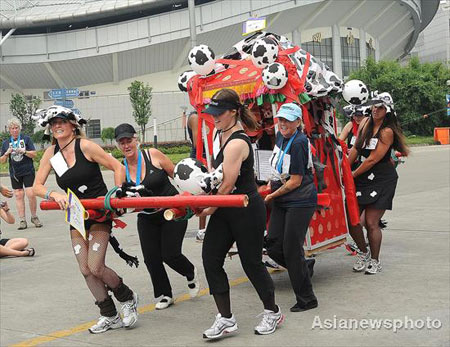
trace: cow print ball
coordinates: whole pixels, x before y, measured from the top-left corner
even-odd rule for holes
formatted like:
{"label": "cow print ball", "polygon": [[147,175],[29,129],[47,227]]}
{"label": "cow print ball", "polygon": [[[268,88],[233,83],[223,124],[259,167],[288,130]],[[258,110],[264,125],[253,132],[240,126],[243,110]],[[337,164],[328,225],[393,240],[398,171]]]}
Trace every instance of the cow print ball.
{"label": "cow print ball", "polygon": [[203,75],[207,75],[214,69],[215,63],[215,55],[213,51],[209,47],[205,45],[200,45],[192,48],[188,55],[188,61],[193,70],[198,74]]}
{"label": "cow print ball", "polygon": [[367,87],[362,81],[354,79],[356,80],[351,80],[345,83],[343,88],[342,95],[345,101],[351,104],[356,105],[360,105],[366,103],[369,97],[369,92]]}
{"label": "cow print ball", "polygon": [[186,71],[181,74],[180,75],[178,79],[178,86],[181,91],[186,92],[188,91],[187,84],[190,79],[197,74],[197,73],[191,70],[187,70],[189,71]]}
{"label": "cow print ball", "polygon": [[283,88],[286,84],[288,80],[288,75],[287,71],[283,65],[279,63],[272,63],[264,68],[262,71],[262,79],[265,85],[270,89],[279,89]]}
{"label": "cow print ball", "polygon": [[272,63],[274,63],[278,56],[278,51],[279,51],[277,43],[273,40],[267,37],[258,40],[253,44],[251,59],[254,65],[259,68],[263,68]]}
{"label": "cow print ball", "polygon": [[204,177],[208,172],[207,168],[199,161],[191,158],[187,158],[182,160],[175,166],[174,171],[174,177],[173,179],[176,186],[183,192],[188,192],[194,195],[199,195],[204,194],[204,190],[202,188],[201,183]]}

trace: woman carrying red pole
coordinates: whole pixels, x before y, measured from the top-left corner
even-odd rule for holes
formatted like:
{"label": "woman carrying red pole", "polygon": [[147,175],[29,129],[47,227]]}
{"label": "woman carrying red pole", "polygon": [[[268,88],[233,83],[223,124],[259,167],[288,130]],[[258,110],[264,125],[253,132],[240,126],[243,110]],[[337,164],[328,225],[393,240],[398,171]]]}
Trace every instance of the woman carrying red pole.
{"label": "woman carrying red pole", "polygon": [[[158,299],[155,308],[160,310],[167,308],[174,303],[172,290],[168,276],[164,266],[164,263],[186,278],[189,293],[192,298],[198,295],[200,288],[196,267],[182,254],[182,245],[187,227],[187,220],[179,221],[165,221],[163,211],[159,209],[145,209],[138,214],[137,228],[144,260],[152,281],[154,293],[154,297]],[[124,167],[122,173],[122,178],[125,182],[122,189],[119,189],[117,196],[122,197],[127,196],[127,188],[131,194],[138,194],[142,196],[173,196],[179,193],[169,181],[169,177],[173,177],[174,165],[169,158],[157,149],[140,150],[136,132],[132,125],[125,123],[115,127],[115,139],[119,148],[124,155]]]}
{"label": "woman carrying red pole", "polygon": [[[53,144],[44,152],[36,177],[33,188],[35,194],[39,197],[57,202],[61,209],[66,209],[68,205],[67,194],[48,189],[45,184],[52,168],[55,170],[57,184],[65,193],[69,188],[81,199],[105,196],[107,189],[100,170],[100,165],[114,171],[114,179],[117,186],[121,183],[122,165],[113,157],[109,155],[97,144],[86,139],[83,133],[78,119],[70,109],[57,106],[47,109],[45,123],[49,123],[53,137]],[[109,241],[112,225],[111,221],[101,222],[89,219],[84,223],[88,238],[84,239],[79,232],[71,226],[70,231],[73,249],[81,272],[84,277],[89,289],[96,300],[96,304],[100,309],[100,319],[88,330],[92,333],[101,333],[108,330],[123,327],[130,328],[137,322],[137,294],[132,291],[113,270],[105,265],[105,256]],[[122,306],[123,320],[117,311],[113,300],[108,293],[109,289]]]}
{"label": "woman carrying red pole", "polygon": [[257,124],[247,107],[241,104],[239,96],[236,92],[230,89],[222,89],[214,94],[208,107],[204,112],[213,116],[216,130],[214,136],[212,166],[216,168],[223,163],[223,181],[217,192],[218,195],[236,194],[247,194],[250,202],[246,208],[221,208],[211,207],[203,210],[199,216],[211,215],[204,238],[202,254],[204,268],[211,294],[214,298],[218,311],[213,325],[203,333],[203,337],[209,339],[220,338],[225,334],[237,331],[238,327],[234,316],[231,311],[230,290],[227,275],[223,267],[225,258],[231,246],[236,242],[239,252],[240,261],[250,281],[255,288],[264,307],[263,318],[254,330],[256,334],[264,335],[273,333],[284,318],[279,307],[275,304],[274,285],[270,276],[261,259],[266,218],[264,203],[257,191],[253,166],[254,162],[253,153],[249,137],[245,134],[241,122],[250,130],[254,130]]}

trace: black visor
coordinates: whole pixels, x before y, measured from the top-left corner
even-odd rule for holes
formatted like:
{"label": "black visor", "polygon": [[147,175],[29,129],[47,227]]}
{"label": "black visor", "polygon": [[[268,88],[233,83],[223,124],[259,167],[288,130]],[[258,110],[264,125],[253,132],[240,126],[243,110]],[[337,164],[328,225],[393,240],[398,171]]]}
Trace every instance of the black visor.
{"label": "black visor", "polygon": [[210,114],[214,116],[218,116],[224,113],[225,111],[230,110],[235,110],[239,108],[241,106],[231,102],[230,102],[223,100],[217,100],[211,99],[208,108],[206,108],[203,112],[203,113]]}

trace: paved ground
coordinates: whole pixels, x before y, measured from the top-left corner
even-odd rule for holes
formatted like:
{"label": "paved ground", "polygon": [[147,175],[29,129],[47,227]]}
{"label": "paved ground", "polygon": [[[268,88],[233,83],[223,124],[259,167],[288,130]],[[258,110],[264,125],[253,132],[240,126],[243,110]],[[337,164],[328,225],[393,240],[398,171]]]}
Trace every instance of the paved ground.
{"label": "paved ground", "polygon": [[[277,301],[287,316],[284,325],[273,335],[263,337],[252,334],[261,309],[254,290],[245,277],[237,257],[225,262],[232,285],[233,310],[238,320],[239,334],[217,343],[224,346],[271,346],[330,345],[355,346],[359,345],[448,346],[450,340],[449,331],[449,229],[449,176],[450,146],[415,148],[411,157],[399,169],[400,178],[393,212],[386,215],[389,225],[383,236],[382,258],[383,272],[375,276],[352,273],[351,268],[354,259],[341,247],[318,256],[313,281],[315,291],[319,301],[319,308],[303,313],[289,313],[289,307],[295,302],[286,271],[272,274],[276,286]],[[201,296],[192,300],[187,297],[185,280],[170,270],[169,274],[178,302],[166,311],[155,311],[150,280],[143,263],[138,269],[131,269],[110,250],[107,261],[140,296],[140,319],[137,327],[131,331],[119,330],[99,335],[90,335],[87,330],[98,312],[79,272],[72,251],[66,226],[61,212],[41,212],[40,216],[45,226],[41,229],[30,228],[20,232],[11,226],[2,224],[4,237],[28,237],[38,252],[34,258],[0,259],[1,280],[0,287],[0,346],[20,343],[24,345],[73,346],[102,345],[107,346],[182,346],[205,345],[201,333],[212,324],[215,313],[214,304],[206,289],[201,292]],[[200,269],[203,286],[206,285],[201,265],[201,244],[196,243],[193,237],[197,221],[191,220],[183,251]],[[128,253],[141,255],[134,222],[136,216],[128,216],[129,229],[116,233]],[[378,329],[365,328],[363,319],[399,320],[394,324],[407,323],[408,327],[395,332],[389,328],[389,321],[383,321],[383,327]],[[411,328],[413,322],[419,327],[429,316],[436,328]],[[343,319],[357,319],[363,325],[357,329],[349,329],[348,322]],[[328,328],[335,320],[339,326]]]}

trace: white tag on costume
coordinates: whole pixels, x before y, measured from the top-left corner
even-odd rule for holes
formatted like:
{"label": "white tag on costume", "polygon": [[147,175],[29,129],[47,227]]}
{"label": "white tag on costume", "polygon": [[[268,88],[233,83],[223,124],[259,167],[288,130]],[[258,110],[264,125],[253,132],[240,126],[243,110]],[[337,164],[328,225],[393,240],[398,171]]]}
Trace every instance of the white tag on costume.
{"label": "white tag on costume", "polygon": [[57,175],[60,177],[66,172],[69,168],[64,158],[61,153],[62,152],[57,152],[51,159],[50,157],[50,162]]}
{"label": "white tag on costume", "polygon": [[356,140],[356,136],[352,136],[352,137],[350,141],[350,145],[354,146],[353,145],[355,144]]}
{"label": "white tag on costume", "polygon": [[378,139],[376,138],[371,138],[368,145],[364,148],[366,149],[373,150],[376,148],[378,141]]}

